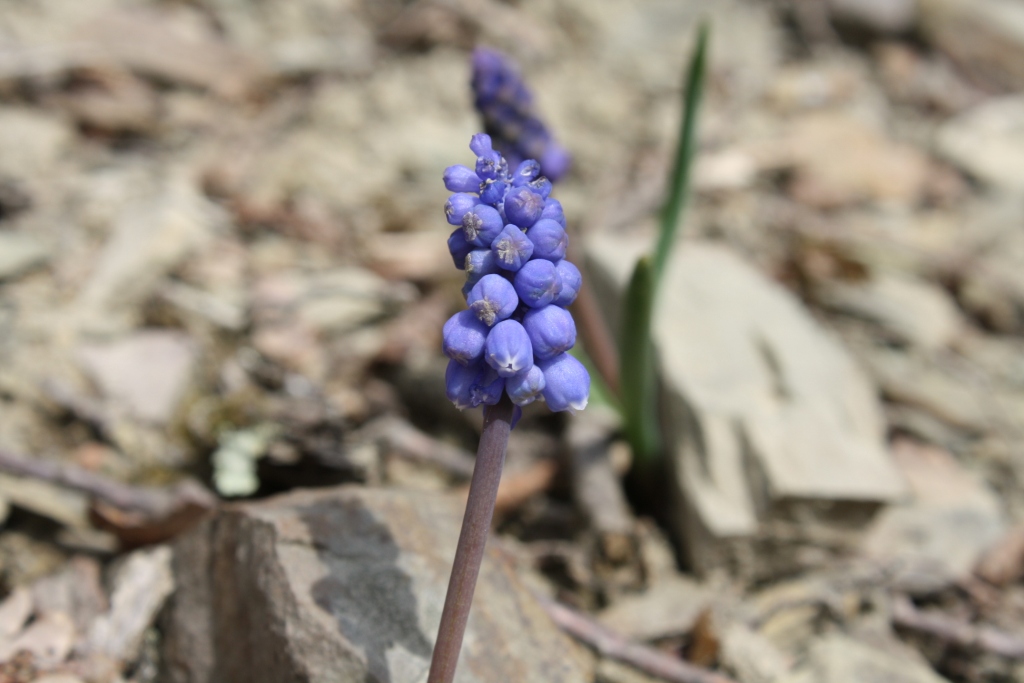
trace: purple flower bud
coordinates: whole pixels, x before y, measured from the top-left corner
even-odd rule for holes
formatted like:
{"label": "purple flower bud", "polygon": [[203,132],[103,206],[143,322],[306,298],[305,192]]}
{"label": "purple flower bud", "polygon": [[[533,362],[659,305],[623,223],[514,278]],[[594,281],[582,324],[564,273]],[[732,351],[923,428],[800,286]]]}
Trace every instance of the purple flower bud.
{"label": "purple flower bud", "polygon": [[549,196],[552,190],[552,183],[548,178],[541,176],[531,181],[527,185],[531,190],[546,200]]}
{"label": "purple flower bud", "polygon": [[484,133],[478,133],[472,136],[469,147],[474,154],[478,156],[482,156],[493,151],[492,141],[490,136]]}
{"label": "purple flower bud", "polygon": [[533,402],[539,397],[545,386],[544,372],[536,365],[532,365],[531,369],[506,379],[505,388],[511,399],[518,406],[524,406]]}
{"label": "purple flower bud", "polygon": [[534,259],[522,266],[516,274],[514,280],[515,291],[524,303],[533,308],[544,307],[551,303],[559,294],[561,287],[561,282],[555,264],[550,261],[539,259]]}
{"label": "purple flower bud", "polygon": [[475,192],[479,192],[480,188],[481,180],[473,170],[463,165],[454,165],[446,168],[443,177],[445,186],[449,191],[466,193]]}
{"label": "purple flower bud", "polygon": [[576,328],[571,314],[565,309],[558,306],[550,305],[544,307],[533,309],[524,315],[522,324],[531,342],[534,355],[536,359],[547,359],[558,355],[570,349],[575,344],[576,336]]}
{"label": "purple flower bud", "polygon": [[512,189],[506,196],[504,204],[505,214],[509,222],[524,229],[533,225],[539,218],[544,207],[544,199],[527,187],[518,187]]}
{"label": "purple flower bud", "polygon": [[533,259],[543,259],[554,262],[564,258],[568,241],[568,237],[564,229],[556,221],[549,219],[540,219],[526,232],[534,246]]}
{"label": "purple flower bud", "polygon": [[521,418],[523,413],[522,409],[519,405],[515,405],[514,407],[510,425],[510,429],[514,429],[517,424]]}
{"label": "purple flower bud", "polygon": [[462,225],[467,241],[479,247],[489,248],[494,239],[501,231],[504,225],[501,215],[495,208],[480,203],[463,216]]}
{"label": "purple flower bud", "polygon": [[572,413],[585,408],[588,402],[590,385],[590,377],[585,367],[578,360],[566,353],[563,353],[550,359],[538,360],[537,364],[544,374],[545,386],[542,393],[549,408],[555,412],[567,410]]}
{"label": "purple flower bud", "polygon": [[548,219],[555,220],[561,227],[566,228],[566,222],[562,205],[558,200],[548,197],[545,202],[545,205],[540,217],[542,219]]}
{"label": "purple flower bud", "polygon": [[522,324],[512,319],[496,323],[487,335],[484,354],[485,361],[503,377],[508,378],[525,371],[533,366],[533,349],[529,338]]}
{"label": "purple flower bud", "polygon": [[451,317],[445,324],[443,328],[443,352],[447,357],[464,365],[472,365],[483,356],[486,340],[488,336],[489,328],[481,322],[469,310],[463,310]]}
{"label": "purple flower bud", "polygon": [[561,288],[559,293],[552,303],[558,306],[566,307],[572,304],[576,298],[582,283],[582,276],[577,267],[566,259],[563,259],[557,262],[556,267],[561,283]]}
{"label": "purple flower bud", "polygon": [[567,151],[552,141],[548,146],[540,158],[540,162],[543,174],[553,182],[557,182],[569,169],[571,165],[571,157]]}
{"label": "purple flower bud", "polygon": [[534,249],[533,245],[522,230],[514,225],[508,224],[492,243],[491,250],[499,267],[511,271],[518,271],[532,256]]}
{"label": "purple flower bud", "polygon": [[445,204],[445,212],[448,223],[455,226],[460,226],[465,215],[476,206],[480,204],[480,200],[477,196],[463,193],[452,195]]}
{"label": "purple flower bud", "polygon": [[470,288],[478,282],[483,276],[498,272],[499,266],[494,254],[490,249],[474,249],[468,253],[464,260],[464,264],[467,275],[467,282]]}
{"label": "purple flower bud", "polygon": [[540,174],[540,164],[536,161],[532,159],[528,159],[521,162],[517,167],[514,173],[512,182],[513,186],[517,187],[525,185],[536,179]]}
{"label": "purple flower bud", "polygon": [[471,311],[480,321],[489,326],[508,318],[515,312],[519,302],[515,289],[511,283],[500,275],[496,274],[490,274],[482,277],[477,284],[473,286],[468,295],[467,302]]}
{"label": "purple flower bud", "polygon": [[499,376],[497,371],[485,364],[470,389],[471,400],[474,406],[483,405],[496,405],[504,392],[505,379]]}
{"label": "purple flower bud", "polygon": [[450,360],[447,366],[445,375],[446,391],[447,398],[460,410],[474,407],[479,404],[473,403],[472,389],[476,380],[480,375],[483,367],[487,367],[483,362],[465,366],[454,360]]}
{"label": "purple flower bud", "polygon": [[450,236],[448,240],[448,247],[456,268],[462,270],[465,266],[465,261],[469,253],[474,249],[474,245],[470,244],[465,238],[464,232],[461,228],[457,228]]}
{"label": "purple flower bud", "polygon": [[508,186],[506,182],[499,180],[486,180],[480,193],[481,202],[496,207],[502,205],[508,190]]}
{"label": "purple flower bud", "polygon": [[475,169],[478,176],[483,180],[494,180],[504,178],[507,174],[507,162],[501,154],[495,151],[492,151],[478,156]]}

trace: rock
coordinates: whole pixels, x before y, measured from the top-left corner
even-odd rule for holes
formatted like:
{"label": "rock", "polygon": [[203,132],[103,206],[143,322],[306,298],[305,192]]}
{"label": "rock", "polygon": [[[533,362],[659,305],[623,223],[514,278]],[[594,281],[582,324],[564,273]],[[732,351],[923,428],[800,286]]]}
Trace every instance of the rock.
{"label": "rock", "polygon": [[[896,498],[905,488],[883,446],[884,425],[875,390],[842,347],[816,324],[791,295],[766,279],[723,246],[689,242],[677,248],[669,260],[663,290],[673,295],[660,297],[653,331],[663,388],[661,414],[674,473],[671,484],[675,532],[698,571],[729,565],[744,572],[770,573],[795,560],[801,543],[791,530],[776,538],[769,525],[772,520],[806,520],[796,527],[809,534],[816,525],[850,530],[852,517],[866,517],[883,502]],[[599,300],[606,302],[614,330],[620,320],[614,306],[637,258],[648,249],[646,241],[624,236],[594,235],[587,246]],[[752,544],[760,537],[778,544],[771,556],[757,555]],[[747,552],[758,559],[741,568],[736,561]]]}
{"label": "rock", "polygon": [[0,473],[0,498],[12,505],[72,528],[86,528],[90,527],[88,515],[88,499],[85,495],[39,479],[17,477]]}
{"label": "rock", "polygon": [[0,661],[7,661],[17,652],[27,650],[35,656],[37,664],[52,666],[63,662],[70,653],[74,644],[76,634],[74,624],[69,616],[61,612],[49,612],[38,616],[28,627],[12,640],[0,643]]}
{"label": "rock", "polygon": [[49,251],[46,246],[35,238],[17,233],[9,232],[0,232],[0,281],[17,277],[46,261],[49,256]]}
{"label": "rock", "polygon": [[937,675],[915,654],[908,653],[901,656],[889,651],[866,645],[843,635],[833,634],[816,641],[811,647],[807,664],[796,674],[779,679],[776,683],[949,683],[945,679]]}
{"label": "rock", "polygon": [[798,118],[789,129],[775,154],[783,165],[791,165],[794,174],[788,190],[797,201],[818,208],[833,208],[866,202],[914,205],[920,201],[925,191],[929,168],[928,160],[915,148],[891,140],[875,129],[848,115],[829,112],[813,112]]}
{"label": "rock", "polygon": [[881,560],[940,569],[952,579],[967,577],[980,557],[1006,530],[1007,522],[995,493],[959,465],[951,454],[939,448],[922,444],[906,439],[899,439],[893,445],[893,452],[898,466],[910,485],[912,497],[907,503],[887,509],[881,513],[864,540],[863,550],[868,556]]}
{"label": "rock", "polygon": [[742,623],[731,623],[725,628],[721,638],[721,660],[726,667],[737,674],[738,679],[746,683],[775,683],[792,669],[792,662],[764,636]]}
{"label": "rock", "polygon": [[996,188],[1020,194],[1024,192],[1024,95],[1015,95],[987,100],[945,123],[939,130],[937,141],[939,151],[957,165],[986,183]]}
{"label": "rock", "polygon": [[[344,486],[338,489],[297,492],[257,503],[231,506],[180,541],[175,554],[175,576],[179,587],[167,615],[164,658],[170,681],[197,683],[244,679],[255,683],[294,680],[343,682],[371,680],[411,683],[425,677],[442,606],[462,513],[462,504],[448,496]],[[485,558],[455,681],[461,682],[544,681],[582,683],[592,680],[592,663],[581,647],[559,632],[493,545]]]}
{"label": "rock", "polygon": [[88,652],[100,653],[120,661],[133,661],[139,653],[145,631],[152,626],[165,601],[175,587],[171,569],[172,550],[165,545],[134,552],[125,559],[113,577],[109,611],[101,615],[94,620],[88,633],[84,649]]}
{"label": "rock", "polygon": [[976,79],[1010,90],[1024,89],[1024,6],[1014,0],[919,0],[920,27],[926,38],[951,57],[965,71]]}
{"label": "rock", "polygon": [[32,613],[33,607],[33,601],[31,591],[24,587],[17,587],[0,604],[0,642],[7,641],[20,632]]}
{"label": "rock", "polygon": [[682,576],[674,580],[661,580],[642,594],[624,597],[599,613],[597,620],[630,640],[647,641],[686,635],[690,632],[701,613],[710,606],[712,599],[710,592],[699,584]]}
{"label": "rock", "polygon": [[176,168],[162,171],[157,177],[135,179],[143,188],[125,198],[124,205],[118,204],[113,219],[113,232],[96,260],[95,267],[72,308],[75,321],[86,331],[108,333],[112,330],[122,330],[135,322],[142,304],[157,292],[164,277],[184,259],[209,241],[211,235],[225,216],[216,206],[202,195],[187,169]]}
{"label": "rock", "polygon": [[195,345],[189,337],[181,332],[158,330],[143,330],[115,342],[103,345],[85,345],[80,348],[79,355],[83,367],[98,385],[106,398],[118,408],[145,422],[162,425],[170,421],[187,387],[196,357]]}
{"label": "rock", "polygon": [[63,612],[71,618],[79,634],[84,636],[95,618],[109,609],[108,597],[102,586],[101,568],[98,561],[90,557],[80,555],[74,557],[57,573],[40,579],[33,584],[31,590],[32,599],[36,613]]}
{"label": "rock", "polygon": [[896,341],[928,349],[942,348],[948,345],[960,327],[960,320],[956,305],[950,296],[941,288],[924,280],[904,275],[883,274],[863,282],[847,282],[839,280],[824,281],[815,289],[818,300],[823,306],[869,320],[879,325],[885,333]]}
{"label": "rock", "polygon": [[879,33],[887,34],[904,32],[914,28],[917,17],[917,0],[828,0],[829,10],[833,18],[842,22],[852,23]]}
{"label": "rock", "polygon": [[94,60],[100,63],[108,62],[160,81],[207,89],[225,98],[236,99],[250,94],[266,76],[256,58],[223,41],[206,17],[197,9],[182,7],[163,10],[119,7],[102,13],[80,29],[78,39],[87,44],[96,52]]}
{"label": "rock", "polygon": [[71,128],[58,118],[35,109],[8,107],[0,107],[0,176],[16,179],[30,188],[36,189],[45,183],[58,159],[69,147],[72,137]]}

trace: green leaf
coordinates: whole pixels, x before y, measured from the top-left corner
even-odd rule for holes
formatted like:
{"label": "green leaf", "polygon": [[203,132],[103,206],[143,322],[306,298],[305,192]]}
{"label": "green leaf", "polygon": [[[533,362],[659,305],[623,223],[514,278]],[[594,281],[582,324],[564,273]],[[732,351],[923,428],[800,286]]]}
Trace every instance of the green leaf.
{"label": "green leaf", "polygon": [[706,54],[710,27],[705,23],[699,28],[697,40],[687,71],[678,143],[668,197],[662,209],[659,239],[654,251],[654,276],[656,285],[661,282],[668,256],[675,241],[682,213],[689,195],[689,187],[692,164],[696,149],[696,130],[699,106],[702,99],[705,77]]}
{"label": "green leaf", "polygon": [[653,313],[668,257],[676,239],[682,214],[688,197],[692,164],[696,148],[697,115],[703,92],[709,28],[705,23],[699,29],[696,44],[687,70],[678,142],[669,193],[662,210],[659,238],[651,256],[642,258],[635,267],[625,298],[620,363],[620,384],[626,435],[633,449],[637,465],[645,469],[661,454],[661,435],[658,421],[656,395],[657,386],[652,339]]}
{"label": "green leaf", "polygon": [[623,313],[623,336],[621,344],[621,383],[625,432],[638,462],[648,462],[657,456],[660,446],[659,428],[656,415],[655,396],[656,380],[654,370],[653,348],[650,335],[654,300],[655,280],[650,257],[643,257],[637,262],[627,291]]}

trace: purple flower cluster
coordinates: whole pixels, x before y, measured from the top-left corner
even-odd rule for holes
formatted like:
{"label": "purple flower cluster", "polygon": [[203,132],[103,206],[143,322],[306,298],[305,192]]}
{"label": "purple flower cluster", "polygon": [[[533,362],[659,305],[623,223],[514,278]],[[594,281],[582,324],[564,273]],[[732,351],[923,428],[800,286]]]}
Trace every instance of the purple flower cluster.
{"label": "purple flower cluster", "polygon": [[568,152],[556,143],[547,128],[534,112],[532,96],[512,62],[499,52],[478,46],[472,56],[473,73],[471,83],[474,93],[474,104],[483,117],[485,130],[493,136],[495,147],[502,151],[512,166],[517,166],[523,159],[535,159],[539,161],[542,173],[554,183],[568,171],[571,161]]}
{"label": "purple flower cluster", "polygon": [[553,411],[582,410],[587,404],[591,379],[583,365],[566,352],[576,343],[575,323],[566,308],[575,299],[581,284],[581,272],[564,257],[568,240],[561,203],[550,197],[551,183],[540,174],[540,165],[534,160],[521,161],[511,172],[506,159],[493,149],[490,136],[477,133],[469,145],[477,157],[475,167],[451,166],[444,173],[445,186],[454,193],[444,207],[448,222],[456,227],[447,242],[457,268],[466,270],[467,280],[463,290],[469,307],[451,317],[443,327],[443,351],[450,359],[446,374],[447,395],[459,409],[496,404],[505,391],[518,407],[542,398]]}

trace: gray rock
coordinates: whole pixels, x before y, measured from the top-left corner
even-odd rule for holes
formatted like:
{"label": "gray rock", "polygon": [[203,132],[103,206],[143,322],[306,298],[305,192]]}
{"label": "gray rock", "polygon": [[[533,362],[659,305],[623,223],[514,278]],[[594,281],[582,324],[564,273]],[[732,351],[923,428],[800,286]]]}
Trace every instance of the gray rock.
{"label": "gray rock", "polygon": [[0,280],[14,278],[45,262],[49,255],[49,250],[38,240],[30,236],[17,233],[5,232],[0,232]]}
{"label": "gray rock", "polygon": [[976,78],[1010,90],[1024,88],[1024,5],[1014,0],[919,0],[918,7],[922,31],[928,39],[955,60],[961,68]]}
{"label": "gray rock", "polygon": [[883,274],[864,282],[851,283],[837,280],[825,281],[817,290],[819,300],[824,306],[875,322],[891,337],[898,341],[929,349],[945,347],[952,339],[961,325],[956,305],[948,293],[932,283],[905,275]]}
{"label": "gray rock", "polygon": [[948,683],[945,679],[934,673],[918,656],[896,653],[866,645],[843,635],[833,634],[819,640],[812,645],[806,666],[794,675],[779,679],[778,683]]}
{"label": "gray rock", "polygon": [[[164,652],[170,681],[197,683],[232,680],[274,683],[281,681],[413,683],[425,680],[461,519],[462,505],[455,499],[431,494],[344,487],[338,489],[299,492],[253,504],[233,506],[180,541],[176,551],[175,574],[179,589],[169,610]],[[521,681],[580,683],[592,680],[592,663],[587,653],[557,629],[493,546],[483,565],[456,679],[458,683]]]}
{"label": "gray rock", "polygon": [[643,593],[622,598],[597,615],[600,622],[629,639],[645,641],[681,636],[690,632],[701,613],[711,605],[712,599],[711,591],[690,579],[679,577],[673,580],[661,580]]}
{"label": "gray rock", "polygon": [[834,18],[859,25],[880,33],[897,33],[907,31],[914,27],[917,19],[917,0],[828,0],[829,10]]}
{"label": "gray rock", "polygon": [[82,346],[79,353],[82,364],[99,386],[107,399],[117,407],[138,419],[155,424],[166,424],[172,417],[186,389],[196,355],[195,345],[187,335],[179,332],[159,330],[144,330],[110,344]]}
{"label": "gray rock", "polygon": [[1007,528],[1007,522],[996,494],[957,463],[949,453],[939,448],[901,439],[894,444],[896,460],[912,491],[912,498],[903,504],[891,507],[881,513],[864,540],[863,550],[866,555],[884,561],[900,561],[905,566],[918,566],[936,571],[952,579],[967,577],[984,551],[997,541]]}
{"label": "gray rock", "polygon": [[[937,142],[939,151],[956,164],[973,175],[996,188],[1016,193],[1024,193],[1024,94],[988,100],[945,123],[939,131]],[[1020,59],[1024,62],[1024,45]]]}
{"label": "gray rock", "polygon": [[[663,387],[660,410],[675,473],[674,482],[676,532],[698,570],[734,563],[743,555],[751,558],[746,569],[755,573],[772,570],[773,564],[796,560],[782,549],[799,547],[799,540],[775,535],[766,524],[777,519],[808,533],[818,524],[850,528],[850,515],[866,515],[903,492],[903,485],[883,446],[883,423],[875,389],[838,342],[823,331],[792,296],[721,246],[689,242],[679,247],[671,257],[655,316],[654,337]],[[642,239],[603,235],[593,237],[588,246],[600,300],[615,303],[637,257],[649,247]],[[780,544],[775,553],[756,555],[752,542],[759,537]],[[617,311],[609,311],[617,330]]]}

